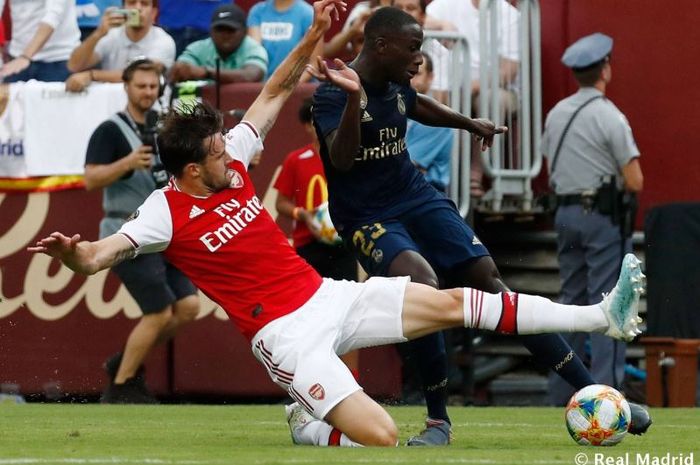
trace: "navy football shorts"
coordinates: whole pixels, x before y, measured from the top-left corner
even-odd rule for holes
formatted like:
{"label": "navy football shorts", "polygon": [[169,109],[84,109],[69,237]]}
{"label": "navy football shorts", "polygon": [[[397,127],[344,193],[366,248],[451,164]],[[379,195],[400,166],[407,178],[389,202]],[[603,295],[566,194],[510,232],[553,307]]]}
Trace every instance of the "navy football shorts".
{"label": "navy football shorts", "polygon": [[352,228],[344,240],[353,251],[366,272],[373,276],[386,276],[390,264],[397,255],[406,249],[416,251],[424,257],[438,274],[452,269],[456,266],[474,258],[490,255],[487,249],[461,217],[457,209],[449,199],[438,196],[394,218],[383,219],[377,222]]}

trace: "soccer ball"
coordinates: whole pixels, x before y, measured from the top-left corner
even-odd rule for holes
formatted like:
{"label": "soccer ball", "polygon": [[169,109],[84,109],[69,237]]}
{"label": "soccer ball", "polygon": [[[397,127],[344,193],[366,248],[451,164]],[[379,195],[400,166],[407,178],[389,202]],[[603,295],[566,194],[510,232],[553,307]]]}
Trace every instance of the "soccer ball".
{"label": "soccer ball", "polygon": [[631,414],[629,404],[621,393],[613,388],[605,385],[598,384],[585,387],[573,395],[566,407],[565,417],[568,431],[572,438],[580,445],[609,446],[615,445],[623,439],[629,427]]}
{"label": "soccer ball", "polygon": [[335,228],[331,220],[327,201],[318,206],[314,215],[314,220],[320,228],[320,241],[330,245],[339,245],[342,241]]}

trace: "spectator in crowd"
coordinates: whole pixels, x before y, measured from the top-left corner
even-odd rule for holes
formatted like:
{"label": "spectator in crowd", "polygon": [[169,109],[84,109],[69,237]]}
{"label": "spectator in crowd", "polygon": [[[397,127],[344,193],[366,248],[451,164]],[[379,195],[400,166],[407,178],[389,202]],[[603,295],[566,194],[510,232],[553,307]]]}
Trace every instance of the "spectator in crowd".
{"label": "spectator in crowd", "polygon": [[68,67],[73,73],[66,82],[66,90],[79,93],[92,82],[120,82],[123,70],[132,59],[139,57],[146,57],[156,62],[162,70],[169,68],[175,60],[175,45],[173,39],[162,29],[152,24],[158,12],[152,0],[123,0],[123,9],[138,10],[138,16],[129,17],[108,8],[103,15],[99,27],[71,53]]}
{"label": "spectator in crowd", "polygon": [[[549,162],[550,180],[557,197],[556,224],[561,283],[561,302],[568,304],[583,304],[594,301],[606,290],[620,268],[623,255],[632,249],[630,237],[634,222],[633,215],[625,216],[625,205],[618,202],[617,192],[629,194],[641,191],[643,186],[643,176],[639,160],[640,154],[625,116],[605,95],[612,76],[610,58],[614,40],[603,34],[597,33],[579,39],[566,50],[562,58],[564,65],[572,70],[579,87],[577,92],[559,102],[547,115],[542,142],[542,149]],[[619,388],[623,380],[626,348],[624,343],[596,335],[573,334],[567,336],[573,348],[581,357],[585,357],[585,344],[590,340],[590,364],[592,377],[598,382]],[[551,378],[550,383],[550,399],[554,404],[563,405],[573,392],[570,388]],[[622,231],[624,225],[631,227],[626,231]]]}
{"label": "spectator in crowd", "polygon": [[206,39],[209,35],[209,23],[214,11],[220,6],[234,3],[233,0],[159,0],[159,6],[160,14],[158,18],[158,24],[174,39],[176,46],[176,56],[180,56],[187,46],[193,42]]}
{"label": "spectator in crowd", "polygon": [[[409,118],[407,125],[406,136],[406,143],[411,159],[418,169],[426,176],[426,180],[440,192],[445,192],[449,182],[452,150],[453,144],[453,130],[449,128],[424,125]],[[423,51],[423,62],[420,66],[418,72],[411,80],[411,85],[418,93],[428,95],[434,78],[433,65],[431,57]]]}
{"label": "spectator in crowd", "polygon": [[[100,224],[100,239],[117,232],[127,219],[153,191],[167,182],[168,177],[154,149],[156,113],[151,109],[157,98],[160,84],[160,68],[153,60],[134,60],[123,72],[124,86],[128,100],[126,109],[99,125],[90,138],[86,154],[85,181],[87,190],[103,188],[103,207],[105,215]],[[112,269],[141,308],[143,316],[130,333],[123,350],[108,360],[104,366],[111,381],[100,400],[104,403],[152,403],[156,401],[146,387],[141,365],[153,347],[168,340],[185,324],[193,320],[198,312],[198,300],[194,286],[180,271],[173,267],[159,254],[150,254],[117,264]]]}
{"label": "spectator in crowd", "polygon": [[[6,82],[27,81],[31,79],[42,81],[64,81],[68,76],[67,60],[71,52],[79,43],[80,33],[78,27],[74,0],[9,0],[10,7],[12,34],[8,50],[9,59],[0,70],[0,74]],[[0,0],[0,12],[5,8],[5,0]]]}
{"label": "spectator in crowd", "polygon": [[247,35],[246,20],[246,14],[239,6],[231,4],[225,4],[216,9],[212,16],[210,30],[211,37],[191,43],[177,59],[170,71],[170,82],[177,82],[191,80],[214,79],[218,61],[220,70],[219,79],[221,83],[248,82],[257,82],[262,81],[267,69],[267,53],[263,46]]}
{"label": "spectator in crowd", "polygon": [[[435,0],[427,5],[426,11],[429,16],[438,20],[451,23],[468,39],[471,64],[473,114],[479,116],[479,95],[481,91],[479,76],[481,59],[480,54],[480,16],[479,12],[480,0]],[[515,112],[517,108],[517,97],[511,87],[517,76],[519,68],[519,11],[506,0],[496,0],[499,13],[499,19],[497,35],[498,39],[500,84],[499,95],[501,114],[504,117]],[[478,198],[484,194],[482,186],[483,170],[481,155],[472,143],[471,164],[471,195]]]}
{"label": "spectator in crowd", "polygon": [[[312,23],[313,15],[313,8],[303,0],[262,0],[252,7],[248,15],[248,34],[264,46],[268,54],[269,63],[265,80],[269,77],[300,40]],[[323,52],[323,42],[319,42],[312,56],[321,56]],[[309,80],[310,75],[306,72],[301,81]]]}
{"label": "spectator in crowd", "polygon": [[118,8],[121,4],[123,0],[76,0],[76,4],[78,23],[81,34],[80,40],[83,41],[99,26],[102,16],[107,9],[111,7]]}
{"label": "spectator in crowd", "polygon": [[[278,213],[294,220],[293,243],[297,253],[309,263],[321,276],[334,279],[356,281],[358,265],[352,253],[342,244],[328,244],[322,240],[318,223],[314,218],[316,210],[320,205],[326,202],[328,197],[326,180],[319,152],[318,140],[312,124],[311,99],[306,99],[299,109],[299,119],[311,141],[309,144],[288,154],[285,159],[281,170],[274,186],[278,191],[276,206]],[[342,357],[355,377],[358,378],[358,352],[353,351]]]}

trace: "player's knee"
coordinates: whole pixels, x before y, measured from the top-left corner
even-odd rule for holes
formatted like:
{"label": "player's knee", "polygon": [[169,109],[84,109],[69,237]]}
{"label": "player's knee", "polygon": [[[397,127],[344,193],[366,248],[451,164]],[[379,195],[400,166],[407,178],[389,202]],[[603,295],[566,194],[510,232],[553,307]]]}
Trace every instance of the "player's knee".
{"label": "player's knee", "polygon": [[376,424],[372,432],[371,443],[366,445],[385,447],[395,447],[398,442],[398,430],[395,424],[392,422],[385,424],[377,425]]}
{"label": "player's knee", "polygon": [[168,306],[162,310],[158,312],[146,314],[143,316],[142,321],[146,324],[161,329],[168,325],[173,316],[172,307]]}
{"label": "player's knee", "polygon": [[180,323],[188,323],[194,320],[197,316],[199,312],[199,300],[197,296],[189,296],[182,299],[175,304],[175,312]]}

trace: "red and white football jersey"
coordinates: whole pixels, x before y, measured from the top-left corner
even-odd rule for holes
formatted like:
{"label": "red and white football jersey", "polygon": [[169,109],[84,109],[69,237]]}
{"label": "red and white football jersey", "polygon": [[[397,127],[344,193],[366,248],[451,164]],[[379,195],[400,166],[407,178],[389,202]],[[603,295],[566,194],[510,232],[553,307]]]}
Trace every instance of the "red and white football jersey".
{"label": "red and white football jersey", "polygon": [[242,333],[250,339],[266,324],[301,307],[320,287],[322,279],[315,270],[299,257],[255,193],[253,185],[247,173],[247,165],[255,153],[262,149],[262,143],[254,127],[247,121],[230,130],[226,137],[227,151],[234,159],[230,166],[235,171],[229,188],[207,197],[196,197],[180,191],[173,179],[165,188],[154,191],[138,210],[133,220],[125,223],[119,232],[128,238],[139,253],[162,252],[168,260],[190,278],[200,290],[223,308]]}

